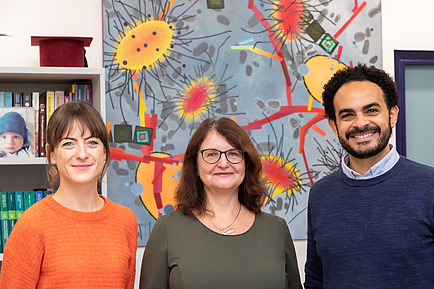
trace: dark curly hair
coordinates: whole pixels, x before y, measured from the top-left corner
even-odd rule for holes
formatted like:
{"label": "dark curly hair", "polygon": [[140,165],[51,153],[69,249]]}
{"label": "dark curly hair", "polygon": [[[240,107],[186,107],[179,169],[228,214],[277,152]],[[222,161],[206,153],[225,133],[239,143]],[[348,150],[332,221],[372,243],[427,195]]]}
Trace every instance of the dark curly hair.
{"label": "dark curly hair", "polygon": [[204,189],[203,183],[198,174],[198,165],[197,161],[200,154],[199,150],[203,142],[209,133],[214,131],[226,138],[227,142],[235,148],[240,149],[245,151],[245,176],[243,182],[239,185],[238,196],[239,202],[252,212],[256,213],[260,213],[263,198],[265,195],[265,183],[262,177],[262,165],[261,158],[250,138],[241,126],[231,119],[222,117],[218,119],[207,119],[203,121],[190,140],[185,153],[184,158],[180,182],[175,192],[175,198],[178,209],[182,209],[184,213],[190,215],[195,211],[199,214],[204,214],[207,210],[207,200]]}
{"label": "dark curly hair", "polygon": [[364,64],[359,64],[354,67],[347,67],[335,73],[333,77],[324,85],[324,90],[322,95],[323,103],[325,110],[325,116],[329,119],[336,121],[336,116],[333,101],[337,92],[344,84],[355,81],[369,81],[379,86],[383,92],[384,98],[389,111],[394,106],[398,106],[399,97],[394,80],[383,70],[373,67],[369,67]]}

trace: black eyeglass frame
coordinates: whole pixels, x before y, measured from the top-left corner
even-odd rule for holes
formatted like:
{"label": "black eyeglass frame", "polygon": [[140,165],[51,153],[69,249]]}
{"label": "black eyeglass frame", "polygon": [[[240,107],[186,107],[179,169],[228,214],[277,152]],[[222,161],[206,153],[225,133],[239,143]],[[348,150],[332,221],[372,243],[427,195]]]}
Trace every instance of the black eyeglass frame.
{"label": "black eyeglass frame", "polygon": [[[238,164],[242,162],[244,160],[245,156],[244,157],[245,152],[244,150],[238,149],[230,149],[226,151],[222,151],[215,149],[203,149],[205,150],[200,150],[201,155],[203,160],[207,163],[210,164],[214,164],[218,162],[221,158],[222,154],[224,154],[226,158],[227,161],[232,164]],[[206,161],[203,154],[206,151],[208,151],[211,150],[219,152],[219,156],[217,160],[214,162],[210,162]],[[233,162],[228,159],[227,152],[234,151],[239,151],[242,153],[242,157],[240,161],[238,162]]]}

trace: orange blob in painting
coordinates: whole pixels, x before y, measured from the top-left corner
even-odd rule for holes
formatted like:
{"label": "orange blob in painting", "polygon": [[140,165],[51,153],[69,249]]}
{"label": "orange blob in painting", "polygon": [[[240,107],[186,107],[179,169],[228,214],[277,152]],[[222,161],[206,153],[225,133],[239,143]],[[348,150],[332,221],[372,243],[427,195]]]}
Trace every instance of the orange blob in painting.
{"label": "orange blob in painting", "polygon": [[[136,182],[142,184],[144,188],[143,192],[140,196],[143,203],[152,216],[156,219],[160,216],[173,210],[174,206],[174,193],[179,180],[177,173],[182,167],[181,162],[176,165],[169,163],[160,163],[151,161],[148,163],[140,163],[136,173]],[[164,153],[152,153],[150,156],[160,158],[170,158],[170,156]]]}
{"label": "orange blob in painting", "polygon": [[324,86],[332,77],[337,71],[346,67],[346,65],[336,59],[325,56],[315,56],[306,61],[309,72],[304,78],[305,84],[311,96],[319,102],[322,102],[322,94],[324,90]]}
{"label": "orange blob in painting", "polygon": [[124,69],[135,70],[150,69],[158,63],[158,61],[164,61],[164,57],[168,55],[168,51],[172,44],[173,34],[171,27],[167,22],[156,20],[150,20],[142,23],[127,33],[120,42],[116,50],[116,62]]}

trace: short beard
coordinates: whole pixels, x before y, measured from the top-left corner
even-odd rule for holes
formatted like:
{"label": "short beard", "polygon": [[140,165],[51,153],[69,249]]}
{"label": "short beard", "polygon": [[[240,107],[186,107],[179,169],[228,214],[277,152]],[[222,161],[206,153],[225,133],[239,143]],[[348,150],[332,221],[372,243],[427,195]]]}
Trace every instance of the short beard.
{"label": "short beard", "polygon": [[[353,130],[346,133],[345,139],[340,137],[339,131],[337,130],[338,134],[338,138],[343,148],[347,151],[349,155],[359,159],[366,159],[374,156],[378,154],[385,149],[389,142],[392,133],[392,129],[389,117],[389,124],[387,129],[382,132],[378,126],[372,127],[367,126],[361,130]],[[372,148],[368,148],[359,150],[358,151],[352,148],[349,144],[349,135],[356,133],[363,133],[368,131],[372,131],[373,129],[377,131],[380,135],[380,139],[376,146]]]}

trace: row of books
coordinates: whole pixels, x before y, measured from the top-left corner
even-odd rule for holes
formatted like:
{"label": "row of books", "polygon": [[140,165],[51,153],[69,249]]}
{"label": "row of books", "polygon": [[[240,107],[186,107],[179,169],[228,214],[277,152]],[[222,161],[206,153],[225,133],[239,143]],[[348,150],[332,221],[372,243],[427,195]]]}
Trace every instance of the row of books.
{"label": "row of books", "polygon": [[27,191],[5,192],[0,192],[0,204],[1,222],[0,253],[3,253],[5,244],[17,221],[23,213],[27,209],[36,202],[41,200],[48,195],[52,193],[52,191],[44,190],[37,190],[33,191]]}
{"label": "row of books", "polygon": [[32,101],[32,93],[28,92],[23,93],[19,92],[10,92],[0,91],[0,107],[31,107],[33,106]]}
{"label": "row of books", "polygon": [[16,107],[25,107],[34,108],[34,144],[35,156],[45,157],[45,134],[46,126],[52,114],[56,108],[65,103],[76,100],[86,101],[93,104],[92,83],[77,82],[72,84],[65,90],[48,90],[41,93],[37,91],[31,92],[12,92],[0,91],[0,107],[9,108],[12,110]]}
{"label": "row of books", "polygon": [[[59,106],[64,103],[75,100],[79,100],[86,101],[92,103],[93,99],[92,90],[92,83],[74,83],[69,86],[66,90],[49,90],[44,93],[48,96],[52,97],[50,101],[54,108]],[[35,96],[35,92],[20,92],[0,91],[0,107],[33,107],[37,108],[39,99]]]}

